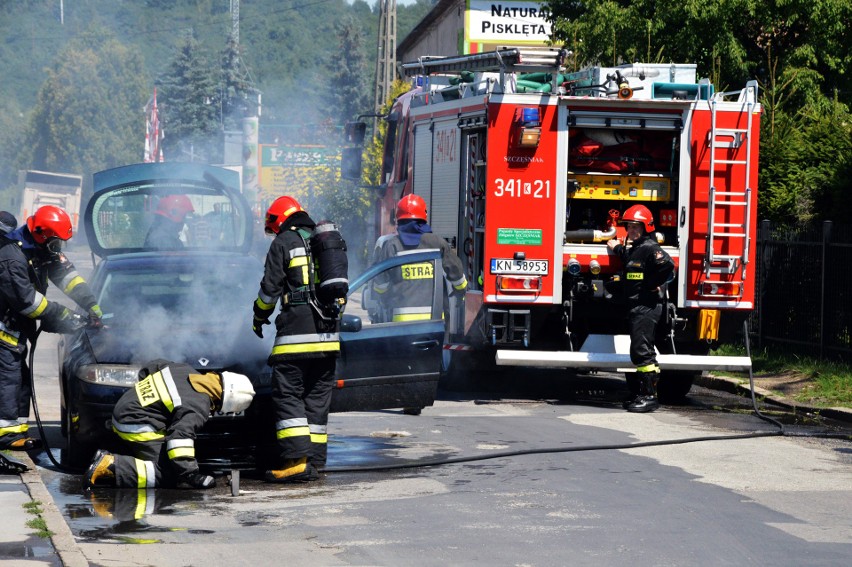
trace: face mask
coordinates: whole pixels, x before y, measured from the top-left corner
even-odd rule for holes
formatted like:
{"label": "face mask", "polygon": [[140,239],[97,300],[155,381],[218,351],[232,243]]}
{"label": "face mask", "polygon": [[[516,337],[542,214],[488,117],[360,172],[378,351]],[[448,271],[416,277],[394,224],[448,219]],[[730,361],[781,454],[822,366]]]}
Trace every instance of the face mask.
{"label": "face mask", "polygon": [[65,241],[55,237],[48,240],[45,244],[46,249],[53,254],[57,254],[61,253]]}

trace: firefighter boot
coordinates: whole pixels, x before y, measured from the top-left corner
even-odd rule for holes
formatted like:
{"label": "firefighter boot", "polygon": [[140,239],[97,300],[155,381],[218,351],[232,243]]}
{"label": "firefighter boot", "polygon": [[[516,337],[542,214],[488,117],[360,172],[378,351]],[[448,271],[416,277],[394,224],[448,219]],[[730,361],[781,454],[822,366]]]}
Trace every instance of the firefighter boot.
{"label": "firefighter boot", "polygon": [[641,379],[639,373],[628,372],[625,376],[628,391],[627,398],[623,400],[622,407],[625,409],[637,399],[641,394]]}
{"label": "firefighter boot", "polygon": [[301,482],[316,480],[320,477],[316,468],[308,461],[307,457],[303,457],[296,459],[288,459],[284,461],[283,466],[279,469],[265,471],[265,481],[278,483]]}
{"label": "firefighter boot", "polygon": [[40,439],[28,437],[24,434],[6,443],[2,446],[0,448],[11,450],[26,451],[42,448],[42,443]]}
{"label": "firefighter boot", "polygon": [[99,486],[115,486],[116,479],[115,476],[115,457],[110,453],[103,450],[98,450],[95,455],[84,477],[84,488]]}
{"label": "firefighter boot", "polygon": [[29,470],[28,466],[25,464],[16,460],[6,456],[2,453],[0,453],[0,474],[20,474]]}
{"label": "firefighter boot", "polygon": [[640,379],[640,395],[626,406],[626,411],[637,413],[643,413],[652,412],[659,408],[659,404],[656,394],[656,387],[657,373],[653,372],[636,373]]}

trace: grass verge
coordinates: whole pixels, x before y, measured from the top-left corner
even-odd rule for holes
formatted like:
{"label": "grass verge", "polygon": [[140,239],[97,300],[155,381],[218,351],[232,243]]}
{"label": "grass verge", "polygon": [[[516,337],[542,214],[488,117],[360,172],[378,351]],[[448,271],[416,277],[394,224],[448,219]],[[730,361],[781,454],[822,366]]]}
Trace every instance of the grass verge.
{"label": "grass verge", "polygon": [[53,534],[53,532],[49,530],[45,521],[42,516],[41,501],[31,501],[21,505],[29,513],[34,515],[35,517],[26,522],[26,526],[36,531],[36,536],[43,538],[50,538]]}
{"label": "grass verge", "polygon": [[[840,362],[816,359],[774,349],[763,349],[758,351],[752,350],[752,367],[755,378],[777,376],[784,376],[793,381],[802,381],[806,384],[792,396],[798,402],[816,407],[839,407],[852,408],[852,365]],[[743,346],[722,345],[714,354],[742,356],[746,354]],[[748,378],[748,373],[727,373],[739,377]]]}

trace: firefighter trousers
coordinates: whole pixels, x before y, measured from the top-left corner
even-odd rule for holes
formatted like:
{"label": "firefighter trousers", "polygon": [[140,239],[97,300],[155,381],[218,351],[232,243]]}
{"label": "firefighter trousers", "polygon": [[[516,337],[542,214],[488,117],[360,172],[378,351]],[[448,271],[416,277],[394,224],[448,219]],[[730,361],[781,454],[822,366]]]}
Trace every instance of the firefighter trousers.
{"label": "firefighter trousers", "polygon": [[655,345],[656,329],[663,312],[663,304],[658,302],[655,306],[650,306],[641,304],[631,307],[629,312],[630,354],[631,362],[641,371],[656,371],[649,367],[656,367],[657,362],[656,357]]}
{"label": "firefighter trousers", "polygon": [[26,363],[26,349],[14,349],[0,346],[0,449],[8,447],[15,441],[29,437],[28,432],[28,421],[31,398],[31,386],[28,367]]}
{"label": "firefighter trousers", "polygon": [[273,368],[273,383],[272,400],[275,411],[276,449],[276,460],[280,466],[287,460],[305,457],[318,468],[324,468],[327,457],[327,426],[337,359],[332,357],[290,360],[276,363]]}
{"label": "firefighter trousers", "polygon": [[116,487],[123,488],[140,488],[171,487],[177,485],[177,479],[171,467],[163,441],[131,442],[124,440],[124,444],[134,456],[119,454],[114,454],[114,460]]}

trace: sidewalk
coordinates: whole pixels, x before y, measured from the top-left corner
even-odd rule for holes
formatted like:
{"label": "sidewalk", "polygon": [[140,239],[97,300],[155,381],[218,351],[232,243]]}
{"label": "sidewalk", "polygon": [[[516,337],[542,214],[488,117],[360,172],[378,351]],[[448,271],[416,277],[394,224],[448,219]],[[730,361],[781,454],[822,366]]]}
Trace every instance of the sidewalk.
{"label": "sidewalk", "polygon": [[[15,451],[6,453],[9,457],[28,465],[29,470],[20,475],[0,475],[0,507],[4,520],[4,526],[0,534],[0,562],[6,567],[32,567],[36,565],[53,566],[86,567],[89,563],[76,544],[74,537],[43,482],[36,466],[26,452]],[[39,514],[51,533],[50,539],[37,536],[38,528],[28,527],[26,523],[38,519]],[[25,507],[31,502],[37,502],[39,513],[35,514]]]}

